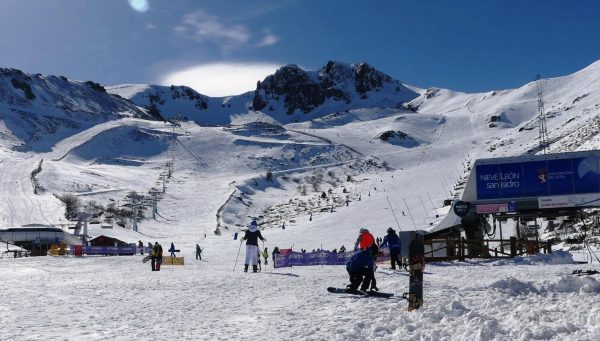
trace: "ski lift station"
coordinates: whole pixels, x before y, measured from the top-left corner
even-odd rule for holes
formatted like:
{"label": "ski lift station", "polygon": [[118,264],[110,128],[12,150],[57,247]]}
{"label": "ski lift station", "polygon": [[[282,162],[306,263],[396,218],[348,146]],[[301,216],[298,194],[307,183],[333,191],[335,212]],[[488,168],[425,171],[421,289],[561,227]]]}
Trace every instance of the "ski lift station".
{"label": "ski lift station", "polygon": [[461,200],[454,201],[448,215],[435,227],[427,233],[426,238],[431,239],[443,236],[458,237],[463,230],[467,240],[477,240],[480,244],[487,232],[489,238],[491,230],[490,217],[493,223],[495,232],[497,221],[500,228],[500,244],[502,244],[502,222],[512,219],[516,225],[517,239],[523,239],[519,234],[519,223],[538,230],[543,219],[551,226],[556,221],[570,221],[583,209],[600,207],[600,150],[589,151],[483,159],[476,160],[468,177]]}
{"label": "ski lift station", "polygon": [[555,154],[536,155],[506,158],[485,159],[477,160],[474,165],[474,170],[469,177],[463,194],[462,201],[474,204],[477,213],[526,214],[532,214],[537,216],[552,217],[570,215],[583,208],[600,207],[600,175],[599,171],[600,151],[586,151]]}

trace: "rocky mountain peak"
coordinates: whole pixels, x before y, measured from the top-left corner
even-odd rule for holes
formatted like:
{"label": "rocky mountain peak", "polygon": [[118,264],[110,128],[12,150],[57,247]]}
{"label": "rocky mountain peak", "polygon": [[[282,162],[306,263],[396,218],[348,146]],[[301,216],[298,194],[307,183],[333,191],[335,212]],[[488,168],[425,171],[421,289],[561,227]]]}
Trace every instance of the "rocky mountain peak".
{"label": "rocky mountain peak", "polygon": [[340,102],[344,105],[351,105],[356,99],[364,100],[368,98],[370,93],[379,91],[387,87],[391,90],[390,101],[394,102],[393,97],[398,97],[396,102],[404,102],[405,93],[413,93],[400,83],[366,63],[350,64],[334,61],[330,61],[317,71],[304,71],[296,65],[287,65],[280,68],[276,72],[257,84],[252,106],[254,110],[262,110],[268,107],[271,112],[278,102],[283,104],[287,113],[291,114],[298,110],[304,113],[309,113],[329,100]]}

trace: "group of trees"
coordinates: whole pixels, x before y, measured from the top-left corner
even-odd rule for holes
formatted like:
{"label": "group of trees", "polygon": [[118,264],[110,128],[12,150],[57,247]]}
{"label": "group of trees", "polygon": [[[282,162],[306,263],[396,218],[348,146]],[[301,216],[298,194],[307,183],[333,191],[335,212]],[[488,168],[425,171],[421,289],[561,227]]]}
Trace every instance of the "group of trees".
{"label": "group of trees", "polygon": [[127,221],[133,219],[134,212],[133,205],[134,201],[138,203],[137,218],[138,223],[145,218],[146,207],[141,204],[143,196],[133,191],[127,194],[125,198],[125,204],[118,206],[114,201],[105,206],[94,200],[83,202],[80,198],[73,194],[66,194],[57,196],[65,205],[65,217],[69,220],[75,221],[79,220],[80,214],[85,213],[89,215],[92,219],[101,219],[107,223],[114,223],[124,227]]}

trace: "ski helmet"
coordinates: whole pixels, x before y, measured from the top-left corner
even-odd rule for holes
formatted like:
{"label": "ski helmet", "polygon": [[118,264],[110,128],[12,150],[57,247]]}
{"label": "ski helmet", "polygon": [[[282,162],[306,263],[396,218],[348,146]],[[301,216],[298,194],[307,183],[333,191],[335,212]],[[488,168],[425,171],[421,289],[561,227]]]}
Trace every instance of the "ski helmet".
{"label": "ski helmet", "polygon": [[387,233],[390,234],[396,231],[391,227],[390,226],[387,230]]}
{"label": "ski helmet", "polygon": [[368,232],[368,229],[366,228],[360,228],[359,232],[361,233]]}

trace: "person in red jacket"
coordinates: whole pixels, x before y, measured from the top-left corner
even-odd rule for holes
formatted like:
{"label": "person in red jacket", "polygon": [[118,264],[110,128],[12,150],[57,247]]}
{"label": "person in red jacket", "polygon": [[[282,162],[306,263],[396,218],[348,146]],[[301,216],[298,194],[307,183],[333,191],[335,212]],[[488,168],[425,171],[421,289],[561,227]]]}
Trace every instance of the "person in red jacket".
{"label": "person in red jacket", "polygon": [[365,250],[371,247],[374,243],[374,236],[369,232],[367,228],[361,228],[359,231],[359,236],[355,244],[355,249],[360,248],[361,250]]}

